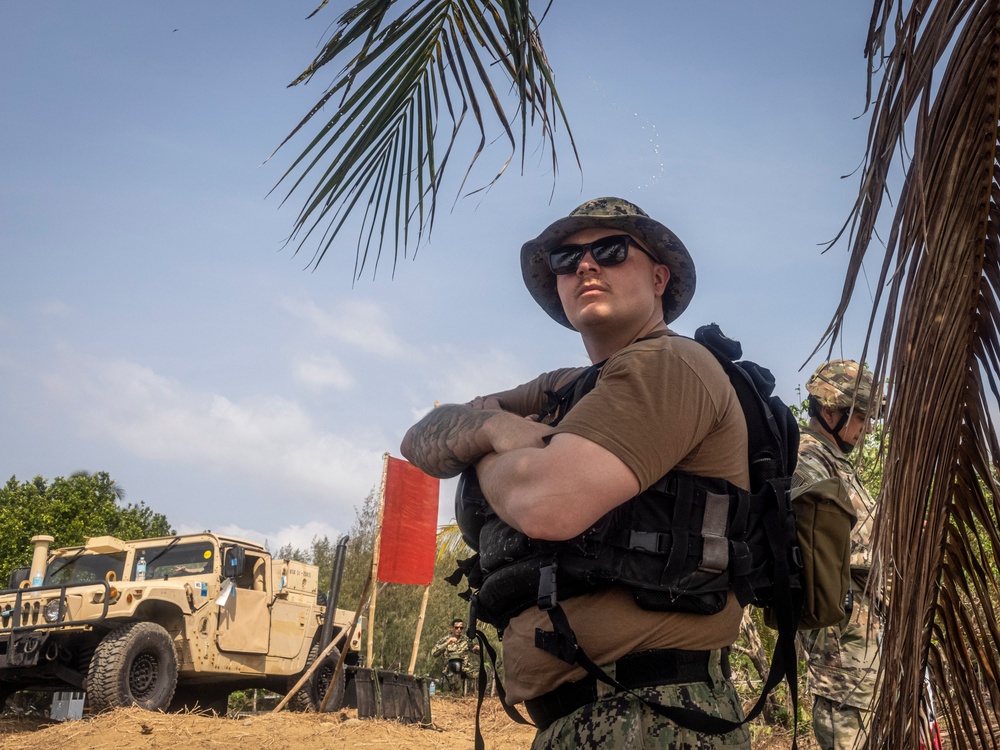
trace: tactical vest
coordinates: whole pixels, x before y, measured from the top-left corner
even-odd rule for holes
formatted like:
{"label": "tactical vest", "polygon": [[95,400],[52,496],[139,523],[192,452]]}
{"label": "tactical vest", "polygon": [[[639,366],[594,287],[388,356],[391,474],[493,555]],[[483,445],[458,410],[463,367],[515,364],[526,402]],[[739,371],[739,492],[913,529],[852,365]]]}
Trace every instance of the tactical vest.
{"label": "tactical vest", "polygon": [[[697,335],[722,364],[734,385],[747,381],[736,390],[748,420],[751,479],[750,493],[722,479],[702,477],[677,470],[670,471],[651,487],[602,517],[590,528],[571,540],[554,542],[532,539],[508,526],[492,512],[481,493],[473,468],[466,471],[460,481],[455,512],[465,539],[479,554],[463,566],[470,585],[471,617],[503,629],[512,618],[532,605],[548,610],[559,601],[611,585],[627,586],[640,608],[711,615],[723,610],[729,591],[734,591],[741,605],[770,603],[778,567],[793,569],[794,524],[789,497],[789,483],[795,460],[798,436],[796,423],[785,405],[766,401],[774,384],[769,372],[751,363],[734,363],[733,350],[720,351],[730,340],[704,326]],[[595,386],[602,363],[587,369],[574,381],[551,394],[543,415],[553,427]],[[756,410],[743,401],[756,397]]]}
{"label": "tactical vest", "polygon": [[[470,631],[474,632],[484,652],[495,662],[495,652],[476,624],[478,619],[504,629],[511,618],[533,605],[547,612],[553,631],[535,630],[536,645],[568,663],[581,665],[590,676],[630,695],[679,725],[706,734],[723,734],[758,716],[764,707],[767,694],[783,679],[787,680],[794,714],[797,710],[797,663],[794,640],[801,601],[799,578],[801,567],[789,490],[798,448],[798,426],[789,408],[772,394],[775,382],[769,371],[751,362],[737,362],[743,348],[713,325],[700,327],[694,337],[714,355],[730,378],[747,422],[750,492],[725,481],[672,470],[648,489],[600,518],[591,528],[569,541],[553,542],[532,539],[505,524],[490,510],[471,468],[462,475],[456,499],[456,517],[466,543],[478,552],[447,580],[458,586],[463,575],[469,580]],[[621,685],[586,655],[558,601],[612,585],[627,586],[639,606],[650,610],[717,614],[725,605],[729,590],[734,592],[742,606],[751,603],[772,608],[778,637],[760,698],[741,723],[730,722],[696,709],[662,705]],[[550,397],[543,418],[554,425],[595,386],[602,365],[595,365]],[[496,682],[502,705],[513,720],[527,723],[506,700],[500,681]],[[484,747],[477,710],[475,747]],[[480,704],[486,672],[480,672]]]}

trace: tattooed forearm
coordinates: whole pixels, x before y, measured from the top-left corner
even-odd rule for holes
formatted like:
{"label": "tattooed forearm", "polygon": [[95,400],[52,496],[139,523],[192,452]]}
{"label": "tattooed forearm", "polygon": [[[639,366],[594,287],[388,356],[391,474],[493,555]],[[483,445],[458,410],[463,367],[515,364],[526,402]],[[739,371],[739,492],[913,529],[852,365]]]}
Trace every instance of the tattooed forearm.
{"label": "tattooed forearm", "polygon": [[493,449],[482,431],[482,426],[499,412],[474,409],[464,405],[448,404],[434,409],[407,432],[401,445],[401,451],[404,457],[427,474],[441,478],[454,477]]}

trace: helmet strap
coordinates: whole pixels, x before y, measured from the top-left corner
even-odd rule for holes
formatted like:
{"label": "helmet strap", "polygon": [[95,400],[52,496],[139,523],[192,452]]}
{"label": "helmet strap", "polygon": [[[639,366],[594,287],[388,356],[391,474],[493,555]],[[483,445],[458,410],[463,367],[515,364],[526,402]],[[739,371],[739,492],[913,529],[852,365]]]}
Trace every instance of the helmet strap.
{"label": "helmet strap", "polygon": [[832,426],[825,420],[822,414],[822,410],[818,411],[815,416],[826,431],[833,436],[835,441],[840,449],[846,454],[850,453],[854,447],[841,438],[840,432],[847,423],[850,416],[850,410],[844,409],[841,413],[840,419],[837,421],[836,425]]}

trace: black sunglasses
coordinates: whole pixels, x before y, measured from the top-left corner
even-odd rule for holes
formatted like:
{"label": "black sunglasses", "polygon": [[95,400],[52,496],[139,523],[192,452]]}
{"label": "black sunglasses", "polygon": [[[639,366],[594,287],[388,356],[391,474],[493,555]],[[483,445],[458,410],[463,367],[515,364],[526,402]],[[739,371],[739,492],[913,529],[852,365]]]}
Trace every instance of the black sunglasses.
{"label": "black sunglasses", "polygon": [[[614,266],[622,263],[627,259],[629,249],[633,240],[630,235],[614,235],[604,237],[587,244],[569,244],[560,246],[550,251],[548,255],[549,267],[554,274],[561,275],[575,273],[584,256],[589,251],[597,264],[603,267]],[[662,263],[637,243],[633,246],[648,256],[657,264]]]}

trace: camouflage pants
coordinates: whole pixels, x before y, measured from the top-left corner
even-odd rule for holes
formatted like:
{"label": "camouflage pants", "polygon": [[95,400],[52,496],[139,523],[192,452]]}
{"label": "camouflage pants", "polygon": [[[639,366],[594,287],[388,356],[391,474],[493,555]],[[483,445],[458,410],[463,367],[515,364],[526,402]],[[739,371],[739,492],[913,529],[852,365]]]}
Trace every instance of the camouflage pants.
{"label": "camouflage pants", "polygon": [[855,707],[843,705],[821,696],[815,696],[813,707],[813,728],[817,742],[822,750],[850,750],[862,747],[867,731],[869,712]]}
{"label": "camouflage pants", "polygon": [[[531,750],[717,750],[735,749],[750,750],[749,730],[746,725],[724,735],[704,735],[678,726],[664,717],[658,715],[643,702],[624,693],[616,693],[603,684],[599,686],[600,696],[596,702],[585,706],[555,721],[546,729],[536,734]],[[637,689],[632,692],[663,705],[697,708],[730,721],[740,721],[744,718],[742,708],[733,685],[721,672],[719,651],[713,651],[710,669],[711,683],[690,683]],[[613,676],[613,666],[604,668]]]}
{"label": "camouflage pants", "polygon": [[456,672],[445,670],[442,676],[442,680],[446,687],[447,691],[461,695],[467,694],[470,682],[462,672]]}
{"label": "camouflage pants", "polygon": [[[446,664],[441,681],[442,688],[457,695],[476,695],[478,691],[478,683],[480,666],[479,661],[470,659],[463,661],[462,670],[457,672],[452,669]],[[493,669],[487,664],[486,671],[486,694],[492,694],[493,688]]]}

